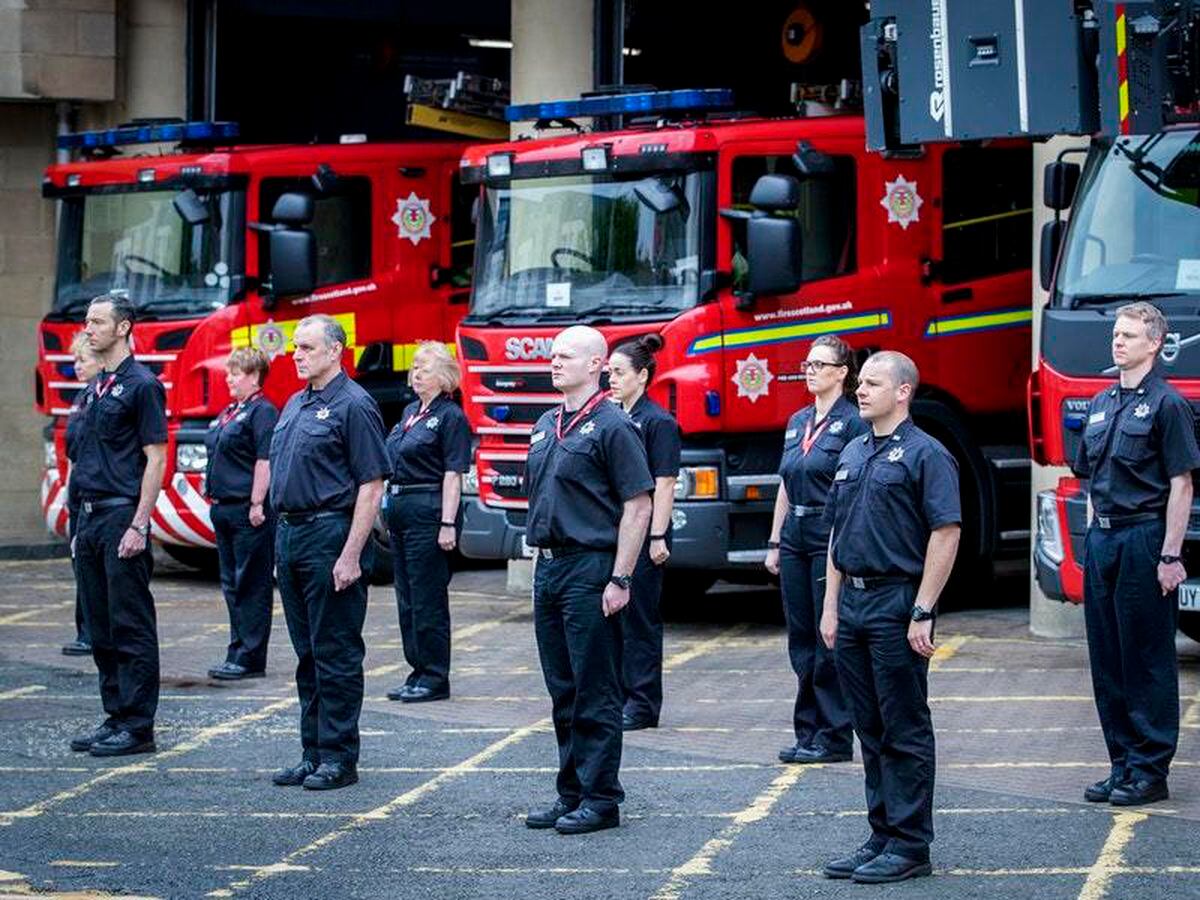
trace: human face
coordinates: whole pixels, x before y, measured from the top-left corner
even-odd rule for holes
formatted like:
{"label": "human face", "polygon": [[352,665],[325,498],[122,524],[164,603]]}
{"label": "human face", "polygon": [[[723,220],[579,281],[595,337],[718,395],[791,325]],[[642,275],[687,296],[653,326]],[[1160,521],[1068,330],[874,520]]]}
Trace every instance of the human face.
{"label": "human face", "polygon": [[885,419],[894,413],[899,402],[911,393],[910,385],[896,386],[890,367],[883,363],[867,361],[860,373],[856,395],[859,403],[859,412],[862,419],[869,421]]}
{"label": "human face", "polygon": [[319,322],[307,324],[296,329],[293,338],[295,348],[293,358],[298,377],[311,383],[318,383],[332,377],[340,366],[342,347],[336,342],[331,345],[327,344],[323,327]]}
{"label": "human face", "polygon": [[411,385],[421,400],[427,402],[442,392],[441,380],[437,375],[434,361],[429,354],[418,352],[414,357],[410,372]]}
{"label": "human face", "polygon": [[1161,341],[1152,341],[1147,334],[1147,324],[1140,319],[1128,316],[1119,316],[1114,324],[1112,342],[1112,359],[1119,370],[1137,369],[1151,362],[1161,348]]}
{"label": "human face", "polygon": [[97,375],[101,368],[100,363],[92,352],[86,350],[76,351],[73,355],[76,380],[80,382],[88,382]]}
{"label": "human face", "polygon": [[226,365],[226,382],[231,395],[235,401],[243,401],[255,393],[260,387],[257,373],[242,371],[239,367]]}
{"label": "human face", "polygon": [[89,346],[95,354],[101,355],[107,353],[117,342],[125,339],[129,334],[130,323],[124,322],[119,325],[115,321],[111,302],[103,301],[90,304],[85,319],[83,332],[87,337]]}
{"label": "human face", "polygon": [[848,366],[836,364],[836,354],[832,348],[823,345],[810,348],[805,364],[805,380],[808,391],[815,396],[825,396],[832,392],[840,392],[848,372]]}
{"label": "human face", "polygon": [[599,369],[600,361],[598,357],[588,356],[584,349],[578,342],[561,336],[554,339],[551,350],[551,369],[552,383],[556,390],[566,393],[578,389],[588,384],[594,374]]}
{"label": "human face", "polygon": [[622,403],[626,403],[635,400],[644,392],[648,378],[648,370],[635,371],[631,359],[623,353],[615,352],[610,356],[608,364],[609,376],[609,385],[613,398]]}

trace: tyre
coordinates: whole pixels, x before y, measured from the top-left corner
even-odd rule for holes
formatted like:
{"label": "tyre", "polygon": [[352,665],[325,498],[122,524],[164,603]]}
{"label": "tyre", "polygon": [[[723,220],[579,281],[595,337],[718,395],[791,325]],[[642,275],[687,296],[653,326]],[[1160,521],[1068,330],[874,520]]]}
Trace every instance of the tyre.
{"label": "tyre", "polygon": [[1200,643],[1200,612],[1182,612],[1179,617],[1178,624],[1178,630],[1194,641]]}
{"label": "tyre", "polygon": [[197,570],[215,577],[219,574],[219,563],[216,549],[168,544],[161,544],[162,548],[167,555],[184,566]]}

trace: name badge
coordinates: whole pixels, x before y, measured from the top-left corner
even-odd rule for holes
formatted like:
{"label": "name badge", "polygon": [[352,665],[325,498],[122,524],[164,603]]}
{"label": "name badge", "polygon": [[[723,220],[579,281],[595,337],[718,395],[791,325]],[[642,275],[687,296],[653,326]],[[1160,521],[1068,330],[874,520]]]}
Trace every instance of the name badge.
{"label": "name badge", "polygon": [[532,434],[530,440],[530,445],[535,444],[544,439],[546,435],[546,431],[540,431]]}
{"label": "name badge", "polygon": [[845,481],[848,476],[848,469],[841,469],[836,472],[834,479],[835,482]]}
{"label": "name badge", "polygon": [[1090,425],[1099,423],[1104,421],[1106,417],[1106,411],[1099,411],[1101,412],[1094,413],[1089,416],[1088,423]]}
{"label": "name badge", "polygon": [[798,429],[792,428],[794,429],[788,429],[785,433],[785,440],[790,440],[794,438],[798,435]]}

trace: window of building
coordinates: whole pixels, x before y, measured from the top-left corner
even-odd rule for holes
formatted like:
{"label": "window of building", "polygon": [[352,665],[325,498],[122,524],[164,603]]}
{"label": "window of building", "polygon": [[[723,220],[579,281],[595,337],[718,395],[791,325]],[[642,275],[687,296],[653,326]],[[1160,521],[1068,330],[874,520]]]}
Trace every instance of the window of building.
{"label": "window of building", "polygon": [[950,284],[1030,268],[1032,252],[1032,151],[1030,147],[1008,148],[963,147],[949,150],[943,155],[943,258],[940,271],[942,282]]}
{"label": "window of building", "polygon": [[[330,192],[316,193],[310,179],[263,179],[260,200],[261,216],[268,221],[276,200],[284,193],[293,192],[314,194],[314,218],[309,228],[315,237],[317,246],[317,287],[368,278],[371,273],[371,182],[368,177],[342,177],[337,178],[336,187]],[[269,240],[260,240],[260,272],[265,276],[269,271]]]}

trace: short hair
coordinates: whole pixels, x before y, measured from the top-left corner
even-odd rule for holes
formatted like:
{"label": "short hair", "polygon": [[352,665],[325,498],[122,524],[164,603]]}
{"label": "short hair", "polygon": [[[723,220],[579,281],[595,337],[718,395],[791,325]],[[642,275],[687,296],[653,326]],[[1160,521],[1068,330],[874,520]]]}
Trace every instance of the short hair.
{"label": "short hair", "polygon": [[1142,300],[1119,307],[1116,311],[1116,318],[1126,317],[1138,320],[1145,324],[1147,337],[1154,341],[1160,342],[1164,339],[1167,332],[1167,321],[1165,315],[1153,304]]}
{"label": "short hair", "polygon": [[270,361],[264,352],[256,347],[243,347],[232,350],[226,362],[227,367],[238,370],[244,373],[255,373],[258,377],[258,383],[260,387],[264,384],[270,370]]}
{"label": "short hair", "polygon": [[905,354],[894,350],[882,350],[874,353],[869,357],[866,364],[877,363],[889,367],[894,384],[898,387],[905,384],[910,385],[914,394],[919,386],[919,371],[914,361]]}
{"label": "short hair", "polygon": [[325,342],[327,347],[336,342],[344,348],[347,346],[347,337],[344,327],[333,317],[326,314],[314,314],[301,319],[297,324],[296,329],[316,324],[321,326]]}
{"label": "short hair", "polygon": [[136,306],[125,291],[115,291],[95,296],[89,303],[89,307],[101,303],[110,303],[114,324],[118,325],[122,322],[128,321],[130,325],[130,336],[132,332],[132,327],[136,320]]}
{"label": "short hair", "polygon": [[69,348],[72,356],[80,356],[85,354],[90,356],[94,356],[86,333],[82,330],[77,332],[73,337]]}
{"label": "short hair", "polygon": [[[438,380],[444,393],[451,394],[457,389],[461,381],[461,371],[458,363],[445,344],[437,341],[428,340],[419,342],[413,356],[413,362],[419,355],[431,360],[434,375]],[[411,387],[411,369],[409,375],[409,383]]]}

